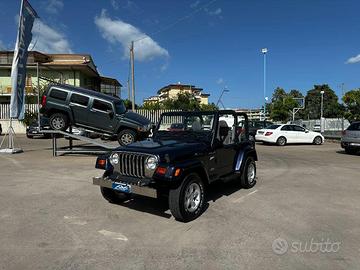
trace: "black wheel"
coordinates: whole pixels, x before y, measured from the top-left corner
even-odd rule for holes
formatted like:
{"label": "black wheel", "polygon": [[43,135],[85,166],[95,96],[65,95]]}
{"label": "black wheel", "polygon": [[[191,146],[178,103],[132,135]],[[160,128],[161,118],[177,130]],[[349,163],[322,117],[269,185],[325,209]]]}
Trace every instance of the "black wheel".
{"label": "black wheel", "polygon": [[279,146],[285,146],[287,141],[285,137],[282,136],[278,138],[276,144]]}
{"label": "black wheel", "polygon": [[121,131],[120,132],[118,135],[118,141],[120,145],[125,146],[130,144],[136,141],[136,132],[132,130],[128,129],[125,129]]}
{"label": "black wheel", "polygon": [[108,202],[116,204],[121,203],[125,201],[130,199],[131,195],[130,194],[124,193],[110,189],[111,188],[100,187],[101,193],[102,195]]}
{"label": "black wheel", "polygon": [[245,165],[242,172],[240,182],[241,180],[241,186],[246,189],[252,188],[256,183],[256,165],[255,161],[253,157],[248,157],[246,160]]}
{"label": "black wheel", "polygon": [[320,136],[316,136],[313,141],[313,144],[317,145],[321,145],[323,142],[321,137]]}
{"label": "black wheel", "polygon": [[51,115],[49,119],[49,121],[50,127],[54,130],[59,130],[64,131],[68,128],[69,124],[67,115],[60,113],[56,113],[52,115]]}
{"label": "black wheel", "polygon": [[34,136],[26,134],[26,137],[30,139],[34,138],[32,137]]}
{"label": "black wheel", "polygon": [[193,173],[186,176],[180,186],[176,188],[169,191],[169,207],[172,214],[176,220],[184,222],[188,222],[195,219],[201,215],[204,206],[204,202],[205,192],[204,185],[202,181],[198,175]]}

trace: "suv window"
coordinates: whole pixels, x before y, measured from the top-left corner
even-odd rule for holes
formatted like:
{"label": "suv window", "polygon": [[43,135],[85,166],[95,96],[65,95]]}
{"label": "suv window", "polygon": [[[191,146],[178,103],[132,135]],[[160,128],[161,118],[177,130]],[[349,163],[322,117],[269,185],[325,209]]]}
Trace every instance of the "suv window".
{"label": "suv window", "polygon": [[281,130],[286,131],[293,131],[293,130],[292,126],[288,125],[286,125],[282,127]]}
{"label": "suv window", "polygon": [[88,104],[89,98],[85,96],[77,94],[76,95],[75,93],[71,95],[70,102],[84,106],[87,106]]}
{"label": "suv window", "polygon": [[354,123],[350,125],[347,130],[352,131],[360,131],[360,123]]}
{"label": "suv window", "polygon": [[106,102],[101,101],[96,99],[94,99],[92,108],[100,111],[107,112],[109,110],[113,111],[111,104]]}
{"label": "suv window", "polygon": [[294,125],[293,127],[294,131],[305,132],[305,129],[304,128],[300,126]]}
{"label": "suv window", "polygon": [[56,99],[64,101],[66,100],[68,93],[68,92],[56,89],[52,89],[50,93],[50,97]]}

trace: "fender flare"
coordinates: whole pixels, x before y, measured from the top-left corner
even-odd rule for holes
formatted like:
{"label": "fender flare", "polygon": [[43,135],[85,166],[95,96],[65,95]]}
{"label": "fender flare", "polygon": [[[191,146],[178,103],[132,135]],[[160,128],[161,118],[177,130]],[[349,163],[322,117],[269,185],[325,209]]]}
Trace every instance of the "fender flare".
{"label": "fender flare", "polygon": [[244,168],[246,159],[250,156],[251,157],[253,157],[255,161],[259,161],[258,160],[257,154],[255,149],[249,146],[245,148],[238,151],[240,152],[237,153],[235,167],[235,173],[239,173],[242,172],[243,168]]}

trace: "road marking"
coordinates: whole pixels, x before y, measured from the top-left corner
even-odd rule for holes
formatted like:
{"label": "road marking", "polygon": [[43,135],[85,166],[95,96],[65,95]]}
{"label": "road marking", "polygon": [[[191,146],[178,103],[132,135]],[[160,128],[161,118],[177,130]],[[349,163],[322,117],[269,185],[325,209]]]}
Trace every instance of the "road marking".
{"label": "road marking", "polygon": [[107,237],[110,237],[114,239],[124,241],[128,241],[128,238],[122,234],[120,233],[113,232],[105,230],[99,230],[101,231],[97,231],[101,234]]}
{"label": "road marking", "polygon": [[233,203],[241,202],[242,201],[249,196],[254,194],[258,191],[257,189],[241,197],[234,200],[233,199]]}
{"label": "road marking", "polygon": [[86,225],[87,223],[86,221],[82,220],[81,221],[78,217],[72,216],[64,216],[65,221],[66,220],[70,220],[69,221],[70,224],[79,225]]}

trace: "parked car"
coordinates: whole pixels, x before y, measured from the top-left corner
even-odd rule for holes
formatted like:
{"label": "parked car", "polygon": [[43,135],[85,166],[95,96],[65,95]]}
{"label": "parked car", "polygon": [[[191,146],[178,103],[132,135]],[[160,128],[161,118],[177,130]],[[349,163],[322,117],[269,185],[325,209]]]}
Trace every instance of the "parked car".
{"label": "parked car", "polygon": [[345,149],[346,153],[353,154],[359,151],[360,149],[360,122],[354,122],[343,132],[341,140],[341,147]]}
{"label": "parked car", "polygon": [[147,137],[151,127],[150,121],[146,118],[136,113],[128,111],[125,107],[123,101],[119,98],[94,91],[67,85],[50,85],[42,97],[42,104],[41,113],[49,118],[50,127],[55,130],[65,131],[71,125],[114,137],[116,137],[120,145],[127,145]]}
{"label": "parked car", "polygon": [[324,138],[321,134],[316,132],[310,131],[298,125],[287,124],[283,125],[271,125],[265,129],[261,129],[257,131],[256,138],[257,141],[261,141],[265,143],[273,143],[278,145],[283,146],[287,144],[298,143],[312,143],[316,145],[320,145],[324,142]]}
{"label": "parked car", "polygon": [[[96,163],[96,168],[105,170],[103,176],[93,178],[93,183],[100,186],[103,197],[111,203],[120,203],[128,200],[131,194],[135,194],[157,198],[167,196],[171,213],[177,220],[186,222],[197,218],[204,210],[207,186],[217,181],[237,181],[244,188],[252,188],[256,183],[256,167],[257,155],[254,142],[248,141],[248,134],[241,136],[236,134],[236,125],[229,127],[225,121],[218,119],[224,115],[231,116],[237,125],[237,112],[228,110],[209,112],[179,112],[163,113],[154,132],[153,138],[122,147],[106,155],[98,156]],[[176,123],[176,130],[168,127]],[[246,114],[238,113],[241,115],[247,119]]]}
{"label": "parked car", "polygon": [[44,130],[50,130],[49,119],[45,117],[41,117],[40,120],[40,129],[39,131],[39,127],[38,120],[32,122],[26,129],[26,134],[27,138],[32,138],[40,136],[43,137],[48,137],[52,136],[48,133],[44,133],[40,131]]}
{"label": "parked car", "polygon": [[267,127],[273,125],[273,123],[269,121],[249,121],[249,139],[251,140],[255,140],[255,135],[256,137],[257,130],[266,128]]}

